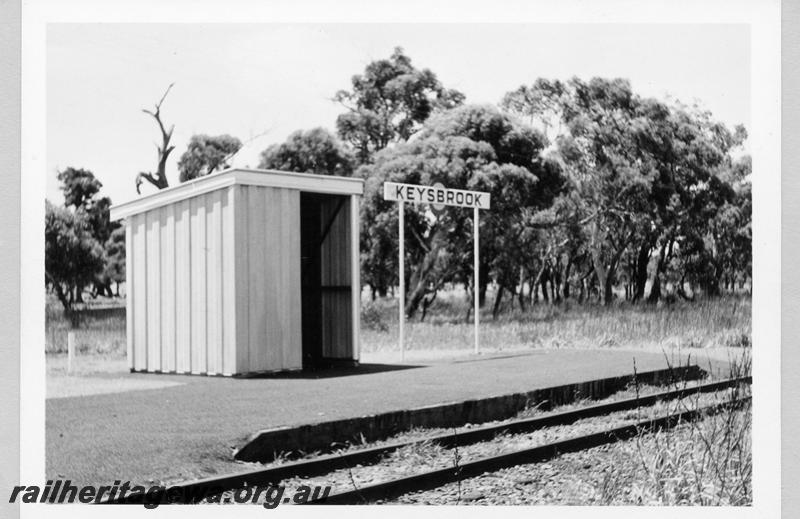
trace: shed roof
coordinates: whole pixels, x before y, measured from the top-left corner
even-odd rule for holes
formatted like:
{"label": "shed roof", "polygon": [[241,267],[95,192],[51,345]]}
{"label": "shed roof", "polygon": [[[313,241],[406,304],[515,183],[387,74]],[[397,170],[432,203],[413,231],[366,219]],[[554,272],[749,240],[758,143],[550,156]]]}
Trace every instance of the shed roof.
{"label": "shed roof", "polygon": [[327,194],[348,195],[363,195],[364,181],[356,178],[289,172],[274,170],[248,169],[234,168],[195,179],[128,202],[112,206],[110,210],[110,220],[117,220],[225,187],[237,184],[296,189],[301,191]]}

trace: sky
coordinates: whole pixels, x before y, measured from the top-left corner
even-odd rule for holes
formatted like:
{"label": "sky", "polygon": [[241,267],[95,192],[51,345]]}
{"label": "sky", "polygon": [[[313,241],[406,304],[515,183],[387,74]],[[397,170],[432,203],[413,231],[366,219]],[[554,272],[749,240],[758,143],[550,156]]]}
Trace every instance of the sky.
{"label": "sky", "polygon": [[[505,93],[542,77],[552,79],[618,77],[630,79],[634,93],[665,99],[668,95],[685,103],[697,102],[727,125],[743,124],[750,129],[750,39],[747,25],[697,24],[666,25],[640,24],[258,24],[50,24],[47,31],[47,173],[46,198],[58,203],[64,202],[55,175],[66,167],[90,169],[104,185],[101,192],[117,204],[137,198],[134,183],[137,172],[155,170],[160,134],[154,120],[140,110],[153,107],[171,82],[175,84],[162,106],[162,120],[175,126],[167,172],[170,185],[178,184],[177,162],[192,134],[232,134],[246,143],[231,165],[257,167],[260,152],[273,143],[283,142],[293,131],[321,126],[334,131],[336,116],[345,110],[331,100],[338,90],[350,88],[350,79],[373,60],[389,57],[395,47],[401,46],[417,68],[431,68],[445,87],[462,90],[468,103],[498,103]],[[146,185],[143,194],[156,190]]]}

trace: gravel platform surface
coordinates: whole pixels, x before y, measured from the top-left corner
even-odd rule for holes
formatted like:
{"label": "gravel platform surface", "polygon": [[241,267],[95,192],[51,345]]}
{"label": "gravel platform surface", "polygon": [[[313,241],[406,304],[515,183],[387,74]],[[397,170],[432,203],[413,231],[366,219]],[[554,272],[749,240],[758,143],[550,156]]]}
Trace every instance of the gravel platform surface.
{"label": "gravel platform surface", "polygon": [[127,392],[52,399],[46,401],[46,475],[48,479],[71,479],[75,485],[107,485],[117,479],[147,484],[184,481],[244,470],[248,467],[232,460],[232,451],[258,430],[347,418],[449,402],[501,395],[633,373],[633,361],[640,372],[665,368],[668,359],[675,365],[683,365],[689,352],[666,359],[663,353],[616,350],[535,350],[527,354],[396,365],[362,365],[356,368],[248,379],[238,379],[181,375],[125,374],[125,380],[171,382],[181,385]]}

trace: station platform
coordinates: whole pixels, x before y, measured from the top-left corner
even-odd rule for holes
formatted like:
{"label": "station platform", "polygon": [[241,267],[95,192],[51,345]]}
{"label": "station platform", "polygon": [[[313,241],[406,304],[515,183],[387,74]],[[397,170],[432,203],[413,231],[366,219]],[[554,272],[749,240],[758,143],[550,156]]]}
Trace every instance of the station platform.
{"label": "station platform", "polygon": [[[46,403],[46,477],[72,480],[73,484],[111,484],[115,479],[143,484],[168,484],[242,470],[250,465],[235,461],[233,454],[262,430],[296,427],[412,409],[527,392],[586,381],[625,376],[640,373],[687,365],[687,354],[665,354],[658,352],[611,350],[570,350],[566,349],[432,359],[407,358],[405,363],[371,363],[368,355],[359,366],[319,371],[282,374],[257,378],[235,378],[127,373],[118,376],[135,379],[158,380],[175,384],[160,388],[50,399]],[[694,352],[690,362],[715,375],[726,376],[726,361],[698,358]]]}

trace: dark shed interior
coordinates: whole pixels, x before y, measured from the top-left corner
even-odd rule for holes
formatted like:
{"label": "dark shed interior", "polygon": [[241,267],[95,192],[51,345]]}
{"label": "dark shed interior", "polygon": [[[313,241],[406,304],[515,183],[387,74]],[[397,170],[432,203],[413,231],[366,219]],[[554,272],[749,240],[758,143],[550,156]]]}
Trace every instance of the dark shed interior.
{"label": "dark shed interior", "polygon": [[352,361],[353,353],[351,287],[352,279],[350,255],[350,198],[346,196],[319,194],[302,192],[300,196],[302,333],[303,368],[311,368]]}

